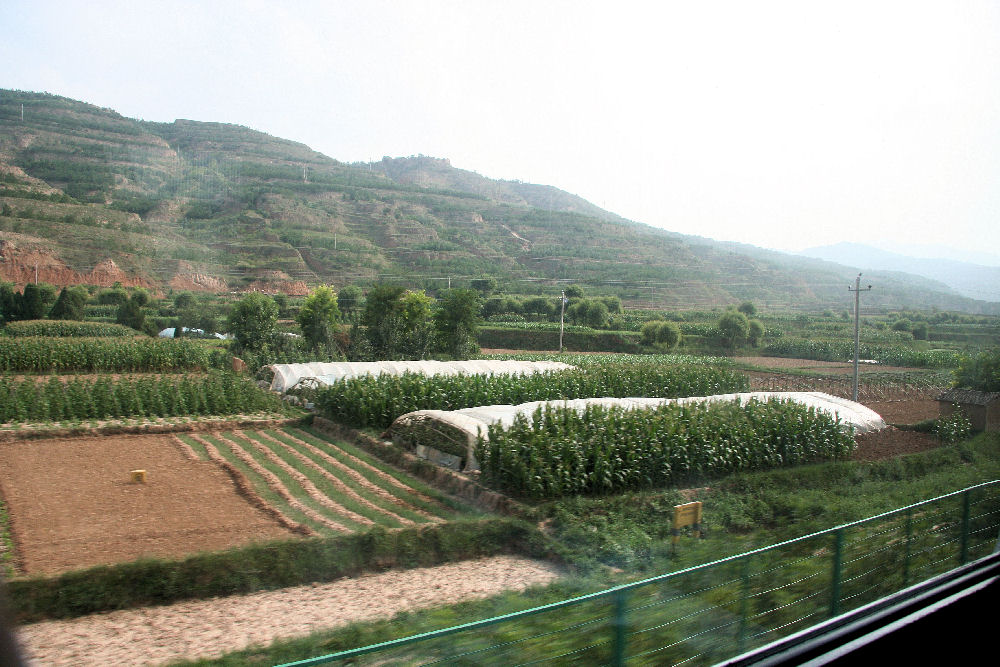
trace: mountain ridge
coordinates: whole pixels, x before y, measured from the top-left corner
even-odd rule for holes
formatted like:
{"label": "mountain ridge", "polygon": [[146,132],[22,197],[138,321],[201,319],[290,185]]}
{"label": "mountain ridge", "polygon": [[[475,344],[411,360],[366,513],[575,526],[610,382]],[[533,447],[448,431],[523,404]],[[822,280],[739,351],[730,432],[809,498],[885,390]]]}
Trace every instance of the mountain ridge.
{"label": "mountain ridge", "polygon": [[[452,167],[447,159],[417,156],[354,164],[341,162],[302,144],[238,125],[187,120],[164,123],[127,119],[115,111],[53,95],[4,90],[0,92],[0,199],[6,213],[0,216],[0,239],[24,238],[80,274],[109,259],[130,275],[161,286],[198,284],[209,290],[303,290],[307,284],[363,284],[390,280],[430,290],[492,274],[511,292],[548,293],[571,281],[591,286],[595,292],[616,293],[629,305],[680,310],[714,308],[752,299],[765,307],[784,309],[847,308],[846,289],[854,269],[747,246],[686,236],[626,219],[552,186],[495,180]],[[967,298],[926,279],[880,272],[878,291],[865,301],[870,309],[936,308],[988,314],[1000,312],[1000,304]]]}

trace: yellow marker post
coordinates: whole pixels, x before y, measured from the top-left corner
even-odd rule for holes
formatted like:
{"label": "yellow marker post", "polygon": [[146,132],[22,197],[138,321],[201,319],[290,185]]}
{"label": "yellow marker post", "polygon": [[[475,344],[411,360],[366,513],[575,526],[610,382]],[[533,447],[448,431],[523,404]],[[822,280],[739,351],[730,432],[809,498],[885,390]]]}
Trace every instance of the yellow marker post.
{"label": "yellow marker post", "polygon": [[131,478],[132,483],[136,483],[141,484],[146,482],[146,470],[141,469],[139,470],[133,470],[130,472]]}
{"label": "yellow marker post", "polygon": [[700,538],[702,534],[701,528],[702,514],[702,502],[696,501],[690,503],[674,506],[674,512],[672,530],[672,542],[675,548],[678,543],[681,529],[690,526],[695,534]]}

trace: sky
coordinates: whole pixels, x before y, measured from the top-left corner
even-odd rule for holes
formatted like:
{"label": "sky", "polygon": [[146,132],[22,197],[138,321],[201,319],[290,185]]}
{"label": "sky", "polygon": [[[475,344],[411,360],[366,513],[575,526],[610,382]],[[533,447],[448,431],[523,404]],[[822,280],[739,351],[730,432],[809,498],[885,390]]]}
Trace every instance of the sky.
{"label": "sky", "polygon": [[1000,265],[1000,1],[638,2],[435,0],[136,2],[58,0],[5,0],[0,5],[0,87],[53,93],[114,109],[127,117],[168,122],[178,118],[235,123],[306,144],[330,157],[349,162],[420,154],[450,159],[452,165],[488,176],[557,186],[632,220],[684,233],[790,251],[848,240],[924,256],[943,256]]}

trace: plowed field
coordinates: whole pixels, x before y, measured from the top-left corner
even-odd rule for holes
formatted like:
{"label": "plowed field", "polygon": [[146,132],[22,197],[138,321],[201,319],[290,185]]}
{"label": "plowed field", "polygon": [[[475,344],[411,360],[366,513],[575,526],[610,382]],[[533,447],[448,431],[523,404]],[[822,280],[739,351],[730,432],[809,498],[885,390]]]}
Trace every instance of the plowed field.
{"label": "plowed field", "polygon": [[[89,437],[0,443],[0,490],[8,506],[21,572],[28,574],[51,573],[149,556],[174,559],[197,551],[226,549],[256,541],[286,539],[294,535],[240,497],[230,476],[215,463],[194,461],[185,455],[171,435]],[[147,470],[146,484],[131,484],[129,473],[137,468]]]}

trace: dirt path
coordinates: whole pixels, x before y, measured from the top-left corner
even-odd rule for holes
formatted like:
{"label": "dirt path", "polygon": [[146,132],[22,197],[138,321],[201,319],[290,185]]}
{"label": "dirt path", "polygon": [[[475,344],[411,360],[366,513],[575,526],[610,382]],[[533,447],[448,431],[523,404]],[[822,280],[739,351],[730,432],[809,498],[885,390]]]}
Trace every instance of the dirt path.
{"label": "dirt path", "polygon": [[90,665],[155,665],[187,658],[214,657],[254,645],[266,645],[278,639],[304,635],[354,622],[388,618],[399,612],[442,605],[550,583],[560,575],[557,567],[550,563],[508,556],[498,557],[409,570],[403,570],[255,594],[98,614],[67,621],[47,621],[22,627],[17,632],[25,654],[32,664],[80,667]]}

